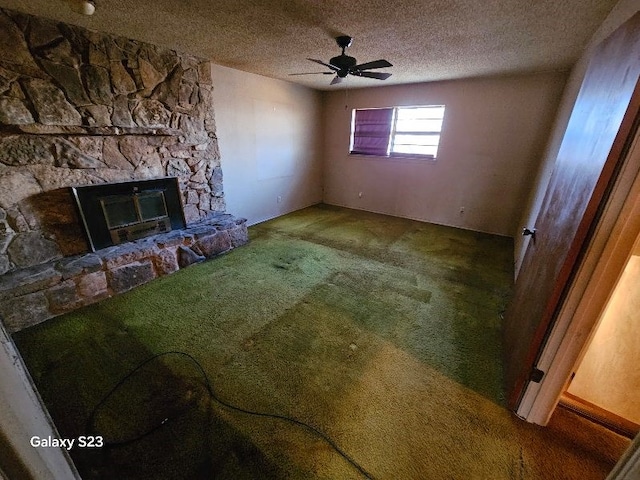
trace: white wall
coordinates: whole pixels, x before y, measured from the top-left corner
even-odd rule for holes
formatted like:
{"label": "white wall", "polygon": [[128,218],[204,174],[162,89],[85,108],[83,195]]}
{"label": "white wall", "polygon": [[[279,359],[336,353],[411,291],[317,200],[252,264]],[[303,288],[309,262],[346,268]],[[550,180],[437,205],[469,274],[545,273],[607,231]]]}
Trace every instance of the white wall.
{"label": "white wall", "polygon": [[[324,93],[325,162],[324,183],[325,188],[324,199],[327,203],[508,236],[517,234],[519,220],[553,122],[566,79],[565,72],[499,77],[348,90]],[[361,108],[429,104],[444,104],[446,108],[442,135],[437,161],[391,159],[380,157],[352,156],[348,155],[351,112],[352,108]]]}
{"label": "white wall", "polygon": [[[541,158],[538,170],[520,220],[520,225],[534,227],[536,222],[561,144],[574,104],[579,92],[593,49],[640,9],[638,5],[638,0],[620,0],[593,36],[581,57],[572,70],[561,100],[554,126],[544,153]],[[516,278],[523,260],[530,237],[515,236],[515,260]]]}
{"label": "white wall", "polygon": [[250,225],[320,202],[322,198],[322,170],[320,152],[322,138],[320,125],[321,113],[321,95],[311,89],[285,82],[212,64],[215,116],[222,163],[226,208],[230,214],[247,218]]}

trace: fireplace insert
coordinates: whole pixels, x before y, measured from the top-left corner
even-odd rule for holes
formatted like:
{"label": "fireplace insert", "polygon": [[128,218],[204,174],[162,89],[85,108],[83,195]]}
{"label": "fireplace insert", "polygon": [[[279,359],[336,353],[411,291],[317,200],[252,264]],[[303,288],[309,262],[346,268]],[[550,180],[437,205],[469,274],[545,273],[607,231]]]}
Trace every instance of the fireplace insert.
{"label": "fireplace insert", "polygon": [[71,187],[91,250],[95,251],[110,246],[177,229],[185,228],[185,223],[177,177],[168,177],[159,179],[75,187]]}

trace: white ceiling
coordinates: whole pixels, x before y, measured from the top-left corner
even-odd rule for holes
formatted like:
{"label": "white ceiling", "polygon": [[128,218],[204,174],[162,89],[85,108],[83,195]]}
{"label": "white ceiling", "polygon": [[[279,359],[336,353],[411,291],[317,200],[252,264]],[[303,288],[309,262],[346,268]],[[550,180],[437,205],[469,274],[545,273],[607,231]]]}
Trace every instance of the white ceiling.
{"label": "white ceiling", "polygon": [[[616,0],[332,0],[96,0],[96,13],[89,17],[72,12],[69,5],[76,0],[0,0],[0,6],[164,46],[210,59],[215,63],[245,71],[294,82],[318,89],[374,86],[482,76],[566,69],[573,65],[591,37],[615,4]],[[329,87],[330,75],[289,76],[290,73],[323,71],[323,67],[305,59],[309,57],[327,61],[340,52],[333,37],[343,34],[355,38],[347,52],[361,63],[379,59],[389,60],[395,66],[382,70],[393,74],[387,81],[350,77],[348,82]]]}

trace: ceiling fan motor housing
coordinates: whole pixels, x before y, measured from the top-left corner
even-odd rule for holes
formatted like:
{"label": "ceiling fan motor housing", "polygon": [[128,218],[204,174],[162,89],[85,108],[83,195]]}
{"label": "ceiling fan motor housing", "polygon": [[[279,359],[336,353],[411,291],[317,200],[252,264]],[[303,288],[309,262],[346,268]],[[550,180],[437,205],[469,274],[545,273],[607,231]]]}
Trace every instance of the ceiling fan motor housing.
{"label": "ceiling fan motor housing", "polygon": [[331,58],[330,64],[340,69],[338,73],[339,76],[344,77],[348,74],[350,69],[355,66],[356,66],[357,62],[355,58],[344,54]]}

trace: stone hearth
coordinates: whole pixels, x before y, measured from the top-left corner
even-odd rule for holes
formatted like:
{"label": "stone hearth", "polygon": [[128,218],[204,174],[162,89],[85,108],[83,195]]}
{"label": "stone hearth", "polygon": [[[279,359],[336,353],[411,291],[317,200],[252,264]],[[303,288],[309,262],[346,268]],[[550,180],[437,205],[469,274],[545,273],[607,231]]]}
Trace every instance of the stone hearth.
{"label": "stone hearth", "polygon": [[41,322],[55,316],[124,292],[164,275],[170,274],[191,264],[215,257],[247,242],[246,221],[227,214],[219,214],[203,223],[195,224],[183,230],[174,231],[111,247],[91,253],[65,258],[18,270],[0,277],[0,315],[7,329],[11,333]]}
{"label": "stone hearth", "polygon": [[[7,10],[0,9],[0,315],[12,331],[121,292],[204,258],[210,258],[247,241],[245,221],[226,215],[212,94],[211,67],[209,61],[157,46]],[[176,177],[187,229],[91,253],[70,187]]]}

